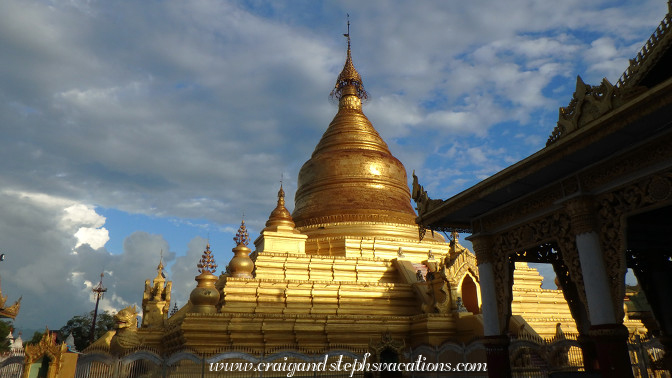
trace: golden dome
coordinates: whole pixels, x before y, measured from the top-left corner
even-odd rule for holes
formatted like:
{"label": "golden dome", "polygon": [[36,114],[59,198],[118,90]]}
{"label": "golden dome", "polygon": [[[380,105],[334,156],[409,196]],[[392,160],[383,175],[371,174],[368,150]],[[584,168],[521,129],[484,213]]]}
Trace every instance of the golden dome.
{"label": "golden dome", "polygon": [[337,221],[366,221],[409,224],[415,224],[415,214],[410,203],[411,197],[407,182],[406,171],[402,163],[391,154],[388,147],[362,111],[362,101],[366,96],[360,76],[352,64],[349,37],[346,63],[336,83],[332,96],[339,100],[339,109],[314,151],[310,159],[301,168],[298,179],[298,187],[295,197],[295,207],[292,217],[297,227]]}

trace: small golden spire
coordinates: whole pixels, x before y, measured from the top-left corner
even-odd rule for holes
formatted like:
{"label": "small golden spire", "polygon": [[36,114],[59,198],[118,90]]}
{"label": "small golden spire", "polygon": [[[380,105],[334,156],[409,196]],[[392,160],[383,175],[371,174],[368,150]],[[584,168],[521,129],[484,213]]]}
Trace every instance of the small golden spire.
{"label": "small golden spire", "polygon": [[285,193],[283,189],[282,182],[280,188],[278,192],[278,197],[277,204],[276,208],[272,211],[266,223],[266,229],[272,228],[276,226],[286,226],[294,228],[295,225],[291,216],[285,205]]}
{"label": "small golden spire", "polygon": [[[352,94],[356,96],[361,100],[367,100],[368,95],[364,88],[361,76],[356,70],[352,61],[351,52],[350,27],[349,16],[348,16],[347,28],[348,32],[343,35],[347,38],[348,44],[346,61],[343,69],[339,75],[333,90],[330,95],[333,98],[340,100],[345,94]],[[350,87],[350,92],[345,90]]]}
{"label": "small golden spire", "polygon": [[154,278],[155,283],[157,280],[160,281],[165,281],[165,276],[164,271],[163,273],[165,267],[162,261],[163,254],[163,250],[161,250],[160,255],[160,261],[157,267],[157,275],[155,279]]}
{"label": "small golden spire", "polygon": [[157,272],[158,270],[161,274],[163,272],[164,266],[162,260],[163,255],[163,251],[161,248],[160,257],[160,261],[158,266],[157,267]]}
{"label": "small golden spire", "polygon": [[217,265],[216,264],[208,243],[204,252],[197,266],[200,273],[204,273],[207,272],[211,274],[216,271]]}
{"label": "small golden spire", "polygon": [[236,245],[242,245],[240,244],[247,246],[249,243],[249,235],[246,228],[244,221],[243,219],[236,235],[233,239],[236,243]]}
{"label": "small golden spire", "polygon": [[249,236],[243,220],[239,229],[234,239],[237,245],[232,250],[234,256],[230,261],[227,270],[231,276],[241,278],[253,278],[254,263],[249,256],[251,250],[246,246],[249,242]]}
{"label": "small golden spire", "polygon": [[200,274],[195,277],[197,284],[196,288],[191,291],[190,300],[193,305],[191,312],[202,313],[214,313],[217,311],[216,306],[219,302],[220,294],[214,285],[218,278],[212,274],[216,270],[217,266],[214,259],[208,242],[205,250],[200,261],[197,265],[199,269]]}

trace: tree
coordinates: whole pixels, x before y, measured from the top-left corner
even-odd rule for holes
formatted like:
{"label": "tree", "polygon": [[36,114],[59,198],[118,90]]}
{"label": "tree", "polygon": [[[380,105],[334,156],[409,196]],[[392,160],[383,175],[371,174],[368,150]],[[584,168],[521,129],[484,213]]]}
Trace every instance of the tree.
{"label": "tree", "polygon": [[[60,337],[64,340],[71,332],[73,336],[77,350],[82,350],[90,345],[90,334],[93,317],[93,311],[84,315],[77,315],[70,319],[59,331]],[[114,328],[115,322],[112,314],[106,312],[98,314],[96,324],[94,335],[94,341],[101,337],[108,331]]]}
{"label": "tree", "polygon": [[35,344],[39,343],[42,338],[45,332],[35,331],[33,335],[29,341],[27,343],[31,344]]}
{"label": "tree", "polygon": [[5,352],[9,351],[10,347],[10,342],[8,338],[10,332],[12,327],[10,323],[4,321],[0,321],[0,352]]}

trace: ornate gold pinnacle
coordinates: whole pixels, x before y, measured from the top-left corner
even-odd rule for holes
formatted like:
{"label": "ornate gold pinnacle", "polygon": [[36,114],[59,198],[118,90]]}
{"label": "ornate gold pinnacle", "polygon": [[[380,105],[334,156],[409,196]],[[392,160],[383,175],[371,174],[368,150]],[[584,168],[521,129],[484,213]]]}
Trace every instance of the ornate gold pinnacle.
{"label": "ornate gold pinnacle", "polygon": [[164,267],[162,259],[163,255],[163,250],[161,250],[160,257],[160,261],[158,267],[157,265],[157,270],[159,273],[160,275],[163,271]]}
{"label": "ornate gold pinnacle", "polygon": [[274,226],[283,226],[296,227],[290,214],[285,205],[285,193],[281,184],[280,189],[278,193],[278,199],[276,207],[271,213],[267,222],[266,223],[266,229],[272,228]]}
{"label": "ornate gold pinnacle", "polygon": [[340,100],[344,93],[344,89],[351,85],[355,90],[355,95],[362,100],[367,100],[368,95],[364,88],[362,78],[355,68],[351,56],[351,45],[349,29],[350,24],[348,19],[348,33],[343,35],[347,38],[348,44],[346,62],[342,70],[337,79],[335,86],[330,95],[330,97]]}
{"label": "ornate gold pinnacle", "polygon": [[202,273],[207,272],[211,274],[216,271],[217,265],[215,262],[214,258],[210,249],[209,243],[208,243],[204,252],[202,255],[201,259],[197,265],[199,272]]}
{"label": "ornate gold pinnacle", "polygon": [[249,235],[246,228],[245,224],[243,219],[236,235],[233,239],[236,243],[236,245],[242,245],[240,244],[247,246],[249,243]]}

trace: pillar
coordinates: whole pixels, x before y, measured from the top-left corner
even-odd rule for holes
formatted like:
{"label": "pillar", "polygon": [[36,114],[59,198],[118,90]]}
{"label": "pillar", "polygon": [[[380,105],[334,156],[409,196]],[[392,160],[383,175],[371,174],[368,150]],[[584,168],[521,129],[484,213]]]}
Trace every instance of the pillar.
{"label": "pillar", "polygon": [[509,338],[506,334],[508,323],[507,319],[500,319],[501,314],[497,302],[497,295],[498,289],[495,285],[494,274],[492,260],[493,256],[492,249],[492,238],[489,236],[481,236],[475,235],[468,238],[472,243],[476,256],[479,273],[479,284],[481,292],[482,306],[481,313],[482,313],[484,328],[484,344],[486,349],[488,368],[488,377],[493,378],[507,378],[511,377],[511,371],[509,355]]}
{"label": "pillar", "polygon": [[[579,297],[579,291],[580,289],[568,272],[567,262],[562,261],[553,263],[553,267],[556,274],[556,279],[562,290],[576,324],[579,334],[578,341],[582,351],[585,372],[594,372],[598,370],[597,359],[597,353],[594,342],[588,335],[590,328],[590,323],[587,310],[585,305]],[[561,249],[566,248],[573,248],[568,246],[562,246]]]}
{"label": "pillar", "polygon": [[628,330],[622,323],[622,319],[618,319],[615,305],[610,288],[607,269],[604,263],[603,253],[597,228],[597,223],[595,215],[597,210],[591,197],[583,196],[565,202],[565,207],[571,218],[571,226],[574,234],[583,276],[586,296],[591,326],[588,334],[595,344],[595,348],[600,372],[604,377],[631,378],[633,374],[627,345],[628,335]]}

